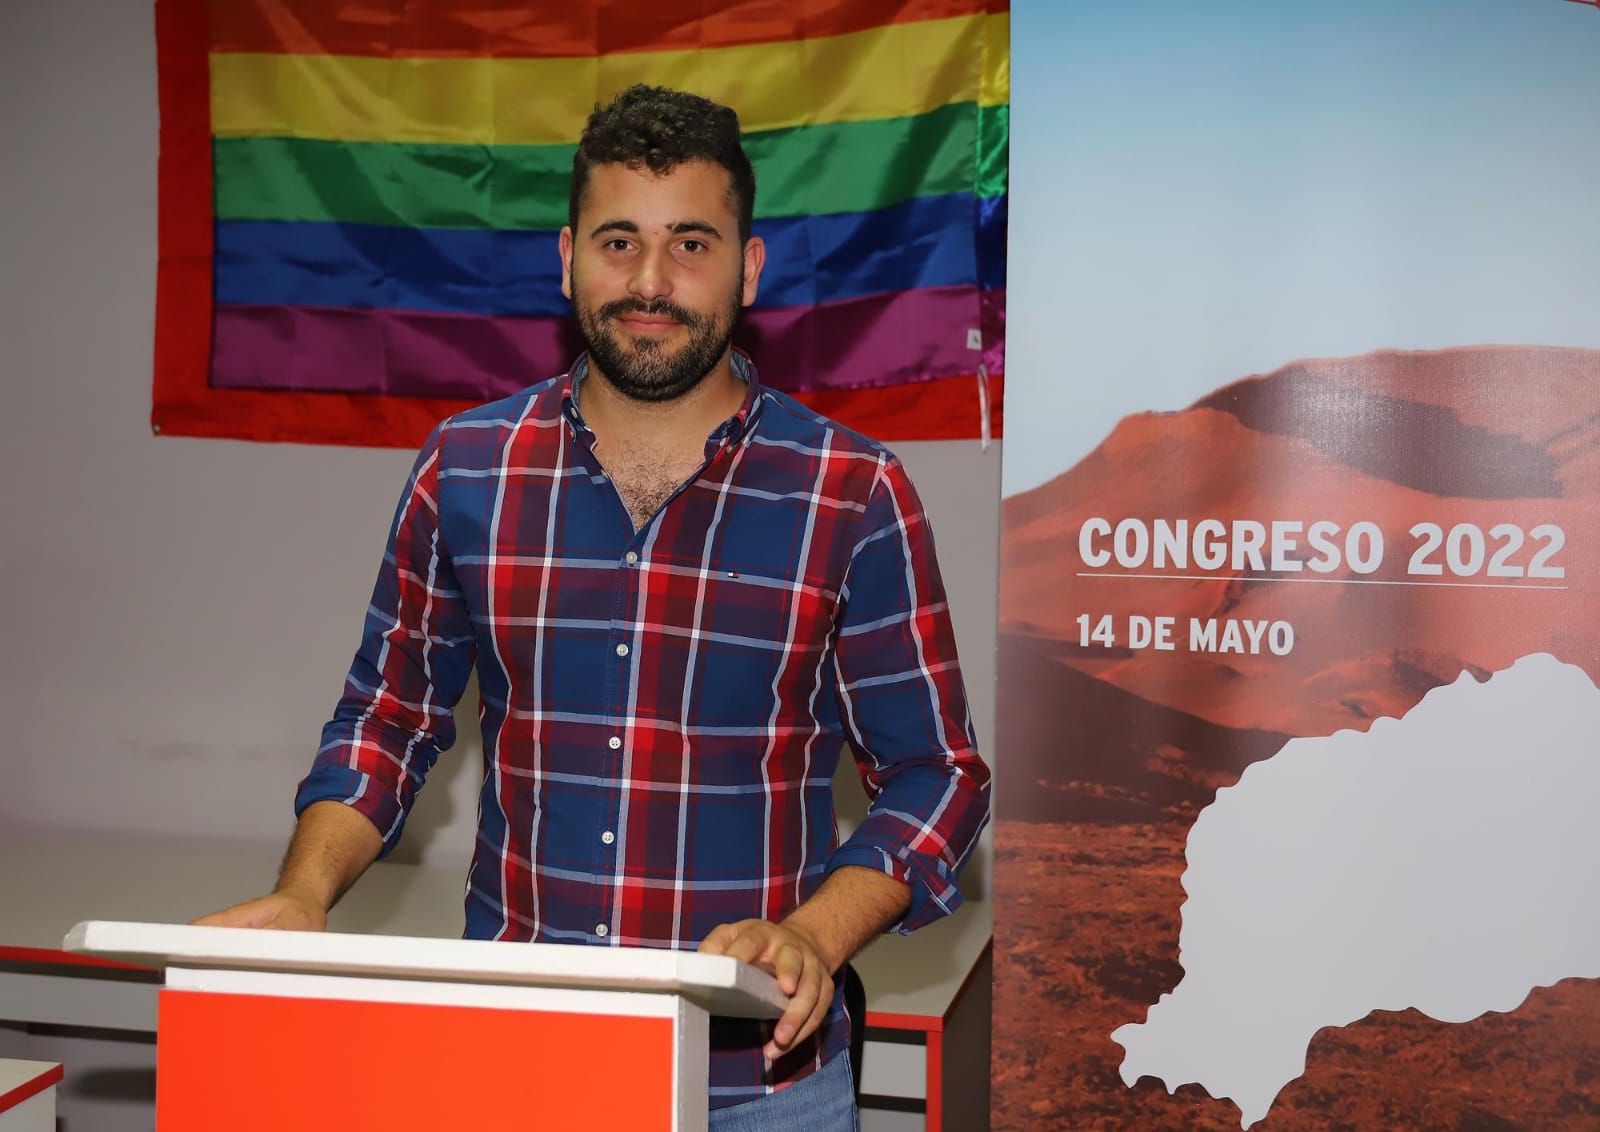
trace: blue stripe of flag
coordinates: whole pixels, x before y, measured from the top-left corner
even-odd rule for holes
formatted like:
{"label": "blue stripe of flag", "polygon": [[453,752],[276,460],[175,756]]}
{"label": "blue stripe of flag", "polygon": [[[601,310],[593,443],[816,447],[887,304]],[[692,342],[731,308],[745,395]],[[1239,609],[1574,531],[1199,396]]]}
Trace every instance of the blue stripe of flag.
{"label": "blue stripe of flag", "polygon": [[[569,308],[561,294],[557,236],[554,232],[418,229],[317,222],[236,221],[216,224],[215,282],[217,303],[393,309],[508,316],[565,315]],[[978,239],[992,244],[998,232],[999,263],[1004,258],[1004,208],[963,193],[916,199],[873,212],[770,219],[754,225],[769,250],[756,306],[800,306],[900,290],[979,283],[979,263],[996,263],[992,248],[980,255]]]}

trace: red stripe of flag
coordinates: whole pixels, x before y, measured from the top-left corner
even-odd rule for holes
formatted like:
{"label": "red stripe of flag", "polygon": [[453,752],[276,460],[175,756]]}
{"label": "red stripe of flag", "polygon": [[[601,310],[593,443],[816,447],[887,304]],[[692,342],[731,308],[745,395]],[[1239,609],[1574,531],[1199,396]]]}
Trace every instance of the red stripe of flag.
{"label": "red stripe of flag", "polygon": [[235,2],[213,5],[213,50],[221,52],[450,57],[578,57],[618,53],[700,49],[841,35],[886,25],[971,15],[996,10],[991,0],[794,0],[789,4],[764,0],[735,0],[708,12],[705,0],[653,0],[649,3],[602,5],[594,0],[560,3],[549,0],[528,10],[486,4],[430,3],[380,6],[301,0],[285,3]]}

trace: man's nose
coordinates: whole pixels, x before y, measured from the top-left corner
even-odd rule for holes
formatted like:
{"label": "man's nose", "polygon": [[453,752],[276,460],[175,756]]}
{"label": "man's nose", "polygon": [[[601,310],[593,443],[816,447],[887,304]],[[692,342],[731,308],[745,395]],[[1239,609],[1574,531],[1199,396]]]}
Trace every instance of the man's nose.
{"label": "man's nose", "polygon": [[670,258],[663,249],[645,249],[639,257],[630,286],[631,292],[647,301],[670,295],[672,288],[671,283]]}

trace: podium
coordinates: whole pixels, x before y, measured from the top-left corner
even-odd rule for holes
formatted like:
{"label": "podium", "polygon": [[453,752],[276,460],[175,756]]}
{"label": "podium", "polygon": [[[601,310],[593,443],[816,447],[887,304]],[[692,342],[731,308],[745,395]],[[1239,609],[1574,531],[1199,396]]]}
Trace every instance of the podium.
{"label": "podium", "polygon": [[64,949],[165,971],[157,1018],[157,1127],[160,1132],[279,1132],[286,1128],[414,1130],[627,1128],[632,1132],[701,1132],[707,1126],[709,1016],[777,1018],[788,1002],[774,978],[728,957],[666,950],[88,921],[71,929]]}

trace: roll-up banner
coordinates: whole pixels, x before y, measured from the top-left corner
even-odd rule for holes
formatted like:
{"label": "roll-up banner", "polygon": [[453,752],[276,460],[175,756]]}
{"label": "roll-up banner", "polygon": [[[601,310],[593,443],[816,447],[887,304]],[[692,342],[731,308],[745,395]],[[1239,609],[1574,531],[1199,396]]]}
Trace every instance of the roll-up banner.
{"label": "roll-up banner", "polygon": [[1019,0],[1014,4],[1008,431],[1005,447],[997,775],[994,1126],[999,1129],[1586,1130],[1600,1126],[1600,7],[1576,0],[1345,0],[1339,3]]}

